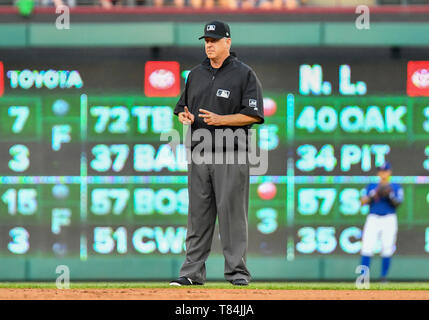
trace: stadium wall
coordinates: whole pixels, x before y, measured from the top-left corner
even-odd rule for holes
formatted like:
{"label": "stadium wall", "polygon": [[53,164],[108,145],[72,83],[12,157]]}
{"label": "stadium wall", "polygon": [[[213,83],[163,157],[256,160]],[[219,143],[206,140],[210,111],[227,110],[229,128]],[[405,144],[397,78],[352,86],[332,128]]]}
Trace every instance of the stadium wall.
{"label": "stadium wall", "polygon": [[[183,257],[152,257],[122,257],[121,259],[109,257],[91,257],[86,262],[78,259],[44,258],[3,258],[0,267],[1,281],[55,281],[57,276],[56,269],[59,265],[67,265],[70,269],[71,281],[92,281],[115,280],[135,281],[162,280],[176,278],[183,261]],[[358,275],[354,272],[360,261],[358,256],[350,257],[337,256],[323,257],[296,257],[293,261],[288,261],[283,257],[250,257],[248,259],[248,266],[254,281],[273,281],[277,280],[288,281],[304,280],[309,281],[353,281]],[[391,271],[389,277],[392,280],[402,281],[419,279],[419,281],[429,280],[429,259],[420,257],[398,257],[393,258]],[[224,258],[219,255],[212,255],[207,262],[207,281],[223,280]],[[376,280],[379,276],[381,260],[377,257],[372,262],[371,277]]]}
{"label": "stadium wall", "polygon": [[[46,47],[148,47],[155,46],[164,47],[168,46],[189,47],[194,47],[202,45],[196,35],[201,34],[201,23],[182,23],[160,22],[158,23],[123,23],[119,24],[111,23],[76,23],[68,30],[56,29],[52,23],[0,24],[0,47],[7,48]],[[272,46],[368,46],[372,47],[391,46],[412,46],[425,47],[429,46],[429,23],[402,23],[384,22],[372,23],[370,30],[358,30],[353,23],[342,22],[330,23],[323,22],[291,23],[274,22],[266,23],[243,23],[237,22],[230,25],[233,32],[234,46],[253,46],[257,47]],[[409,35],[419,35],[419,37],[413,37]]]}

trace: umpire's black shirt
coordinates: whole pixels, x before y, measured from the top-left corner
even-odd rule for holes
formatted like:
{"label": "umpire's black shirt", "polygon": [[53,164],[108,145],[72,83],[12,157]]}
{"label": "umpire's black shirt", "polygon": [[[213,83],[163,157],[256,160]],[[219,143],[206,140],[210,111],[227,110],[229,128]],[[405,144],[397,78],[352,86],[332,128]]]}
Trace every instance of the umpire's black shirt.
{"label": "umpire's black shirt", "polygon": [[[235,131],[239,128],[244,129],[246,133],[252,125],[240,126],[217,126],[209,125],[204,122],[204,118],[198,116],[200,108],[213,112],[220,115],[224,115],[240,113],[246,115],[260,117],[259,125],[264,122],[263,100],[262,85],[253,70],[249,66],[238,60],[233,54],[225,59],[221,67],[217,69],[212,68],[210,61],[207,57],[203,62],[192,69],[188,76],[185,88],[174,110],[174,114],[178,115],[179,113],[184,111],[184,106],[187,106],[190,112],[196,117],[191,127],[193,133],[197,129],[204,128],[212,131],[212,141],[214,145],[214,130],[230,128]],[[199,141],[192,141],[191,149],[201,142]],[[237,149],[237,141],[234,148]]]}

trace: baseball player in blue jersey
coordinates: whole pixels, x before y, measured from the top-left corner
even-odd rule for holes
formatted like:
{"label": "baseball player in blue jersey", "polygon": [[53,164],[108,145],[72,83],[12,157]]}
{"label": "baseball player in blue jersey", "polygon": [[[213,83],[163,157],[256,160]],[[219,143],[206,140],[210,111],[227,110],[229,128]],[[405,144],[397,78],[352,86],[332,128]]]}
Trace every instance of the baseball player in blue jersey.
{"label": "baseball player in blue jersey", "polygon": [[365,195],[361,200],[362,205],[369,204],[370,208],[363,230],[361,254],[361,264],[369,268],[370,264],[370,260],[378,240],[381,240],[381,253],[382,260],[381,281],[385,283],[388,272],[390,266],[391,258],[396,249],[397,221],[396,210],[403,200],[403,189],[400,184],[390,182],[392,172],[390,163],[386,162],[381,166],[377,168],[380,180],[379,183],[372,183],[367,186]]}

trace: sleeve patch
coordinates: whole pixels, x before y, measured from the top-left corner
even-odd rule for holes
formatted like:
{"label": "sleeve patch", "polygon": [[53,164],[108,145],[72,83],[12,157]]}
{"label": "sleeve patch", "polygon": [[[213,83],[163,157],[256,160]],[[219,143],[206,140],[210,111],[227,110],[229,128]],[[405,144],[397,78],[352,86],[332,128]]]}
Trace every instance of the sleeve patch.
{"label": "sleeve patch", "polygon": [[254,108],[256,111],[257,109],[257,100],[255,99],[249,99],[249,107]]}

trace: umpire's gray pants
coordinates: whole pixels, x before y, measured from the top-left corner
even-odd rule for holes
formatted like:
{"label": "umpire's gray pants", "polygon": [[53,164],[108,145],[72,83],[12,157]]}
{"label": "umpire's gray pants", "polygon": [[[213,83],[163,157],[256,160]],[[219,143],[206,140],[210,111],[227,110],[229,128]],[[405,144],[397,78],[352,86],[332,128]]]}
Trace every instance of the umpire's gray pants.
{"label": "umpire's gray pants", "polygon": [[205,283],[206,277],[205,261],[209,257],[216,220],[218,214],[219,230],[225,260],[224,275],[226,280],[243,279],[250,280],[250,274],[246,266],[246,259],[248,239],[248,212],[249,190],[249,164],[196,164],[192,162],[188,166],[188,181],[189,203],[186,245],[186,257],[180,271],[180,275],[201,283]]}

